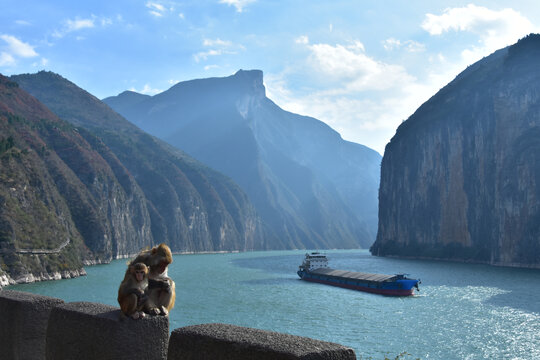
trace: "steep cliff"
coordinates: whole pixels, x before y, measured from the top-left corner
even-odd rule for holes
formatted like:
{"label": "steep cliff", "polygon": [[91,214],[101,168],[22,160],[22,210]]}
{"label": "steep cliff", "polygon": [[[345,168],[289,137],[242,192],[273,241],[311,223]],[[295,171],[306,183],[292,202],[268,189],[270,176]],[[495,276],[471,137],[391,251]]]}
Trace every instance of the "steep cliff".
{"label": "steep cliff", "polygon": [[514,45],[500,50],[469,67],[422,106],[398,128],[395,135],[387,146],[382,162],[379,198],[379,225],[377,239],[371,248],[372,254],[460,260],[512,266],[540,267],[540,66],[540,35],[530,35]]}
{"label": "steep cliff", "polygon": [[[1,282],[14,281],[19,282],[77,276],[84,273],[82,266],[84,262],[107,261],[117,254],[117,248],[123,237],[132,237],[134,242],[126,251],[133,252],[138,250],[137,246],[150,244],[146,229],[148,225],[145,205],[139,189],[130,181],[119,182],[117,175],[128,172],[117,162],[107,162],[99,153],[108,154],[103,144],[93,138],[95,145],[84,139],[91,136],[61,120],[37,100],[19,88],[17,84],[0,75],[0,254]],[[117,166],[116,172],[111,168]]]}
{"label": "steep cliff", "polygon": [[192,80],[177,84],[163,93],[150,97],[128,92],[103,100],[112,107],[141,128],[183,150],[235,180],[248,195],[275,240],[273,248],[346,248],[369,247],[375,239],[377,220],[377,196],[380,155],[367,147],[344,141],[339,134],[317,119],[298,115],[283,110],[266,97],[262,71],[257,70],[247,71],[241,70],[229,77]]}
{"label": "steep cliff", "polygon": [[[63,119],[86,130],[82,131],[90,142],[96,145],[103,157],[112,163],[119,164],[112,169],[123,169],[127,173],[117,175],[124,183],[135,183],[144,200],[146,215],[135,212],[126,213],[126,219],[141,217],[145,218],[146,242],[151,243],[166,242],[175,252],[232,251],[261,250],[271,247],[271,238],[265,235],[260,219],[245,193],[229,178],[209,168],[182,152],[140,130],[95,97],[59,75],[49,72],[40,72],[36,74],[19,75],[10,77]],[[143,246],[134,236],[124,236],[115,255],[133,254]],[[97,146],[102,140],[104,147]]]}

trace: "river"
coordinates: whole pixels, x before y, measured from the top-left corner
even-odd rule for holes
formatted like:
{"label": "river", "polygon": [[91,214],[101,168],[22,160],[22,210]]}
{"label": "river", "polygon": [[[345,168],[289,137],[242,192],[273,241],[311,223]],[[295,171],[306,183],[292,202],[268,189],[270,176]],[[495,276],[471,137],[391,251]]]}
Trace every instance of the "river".
{"label": "river", "polygon": [[[168,274],[176,281],[177,303],[170,315],[170,329],[195,324],[218,322],[288,333],[342,344],[353,348],[359,359],[382,359],[404,353],[402,359],[540,359],[540,270],[493,267],[485,265],[372,257],[367,250],[327,250],[331,268],[376,273],[408,273],[412,278],[421,278],[420,293],[411,297],[388,297],[301,281],[296,274],[297,267],[302,261],[305,251],[281,251],[216,254],[175,255]],[[11,286],[6,288],[61,298],[66,301],[83,301],[98,302],[117,306],[117,289],[125,272],[126,260],[117,260],[110,264],[86,267],[88,276],[74,279]]]}

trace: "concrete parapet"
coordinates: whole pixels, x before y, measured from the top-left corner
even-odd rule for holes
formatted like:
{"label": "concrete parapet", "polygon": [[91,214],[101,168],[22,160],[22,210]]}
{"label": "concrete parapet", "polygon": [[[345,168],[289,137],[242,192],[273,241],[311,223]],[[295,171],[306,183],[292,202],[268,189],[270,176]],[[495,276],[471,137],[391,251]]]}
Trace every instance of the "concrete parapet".
{"label": "concrete parapet", "polygon": [[0,290],[0,348],[1,353],[0,357],[7,360],[14,359],[45,359],[46,342],[45,337],[50,313],[52,308],[65,302],[63,300],[29,293],[10,290]]}
{"label": "concrete parapet", "polygon": [[29,293],[9,290],[0,290],[0,358],[8,360],[30,359],[67,360],[105,359],[118,360],[126,359],[171,360],[245,360],[249,359],[266,360],[351,360],[356,359],[354,351],[339,344],[321,341],[309,338],[225,324],[206,324],[190,326],[174,330],[169,338],[169,317],[158,316],[135,320],[128,318],[120,319],[120,310],[116,307],[96,303],[84,302],[64,303],[64,300]]}
{"label": "concrete parapet", "polygon": [[294,359],[311,360],[354,360],[356,356],[353,350],[338,344],[316,340],[309,338],[225,324],[205,324],[189,326],[177,329],[172,332],[169,342],[168,360],[246,360],[250,359],[265,360],[290,360]]}
{"label": "concrete parapet", "polygon": [[156,360],[166,359],[169,333],[169,324],[168,317],[158,316],[135,320],[128,318],[120,320],[120,312],[119,308],[97,303],[83,302],[75,302],[58,306],[51,311],[46,337],[46,358],[50,360],[61,360],[112,359],[116,360],[125,359],[141,359]]}

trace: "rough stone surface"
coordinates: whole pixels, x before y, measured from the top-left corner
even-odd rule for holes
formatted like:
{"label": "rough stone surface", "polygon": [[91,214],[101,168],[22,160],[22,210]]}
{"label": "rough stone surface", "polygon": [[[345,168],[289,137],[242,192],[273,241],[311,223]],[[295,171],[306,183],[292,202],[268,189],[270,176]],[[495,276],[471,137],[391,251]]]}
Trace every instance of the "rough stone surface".
{"label": "rough stone surface", "polygon": [[158,316],[135,320],[128,318],[121,320],[120,311],[117,307],[97,303],[83,302],[75,302],[59,306],[52,310],[47,331],[46,359],[53,360],[115,359],[140,359],[151,360],[166,359],[169,333],[169,323],[167,317]]}
{"label": "rough stone surface", "polygon": [[540,66],[540,35],[530,35],[514,45],[500,50],[470,66],[417,110],[409,119],[401,124],[386,149],[382,163],[379,196],[379,225],[377,239],[371,248],[373,255],[415,257],[485,263],[496,265],[540,268]]}
{"label": "rough stone surface", "polygon": [[45,359],[45,353],[46,345],[45,338],[49,316],[52,308],[56,306],[65,303],[60,299],[54,298],[22,292],[9,290],[0,290],[0,344],[1,358],[6,360],[15,359],[22,359],[26,360],[39,359]]}
{"label": "rough stone surface", "polygon": [[180,328],[173,331],[169,343],[168,360],[241,360],[245,359],[270,360],[287,360],[291,359],[320,360],[346,360],[357,359],[353,350],[338,344],[316,340],[309,338],[225,324],[204,324]]}

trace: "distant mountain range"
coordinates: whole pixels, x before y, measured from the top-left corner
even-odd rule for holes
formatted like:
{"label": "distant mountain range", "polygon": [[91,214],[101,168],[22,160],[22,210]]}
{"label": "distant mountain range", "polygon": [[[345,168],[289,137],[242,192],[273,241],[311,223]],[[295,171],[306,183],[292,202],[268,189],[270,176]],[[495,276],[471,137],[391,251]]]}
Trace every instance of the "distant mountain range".
{"label": "distant mountain range", "polygon": [[213,168],[231,177],[246,192],[279,248],[346,248],[369,247],[375,239],[377,224],[377,196],[381,155],[364,146],[343,140],[339,134],[319,120],[284,111],[266,97],[262,71],[240,71],[230,77],[202,79],[182,82],[155,96],[149,96],[127,91],[117,96],[102,100],[143,130],[164,140]]}
{"label": "distant mountain range", "polygon": [[[161,109],[170,115],[170,106],[183,109],[182,121],[161,116],[155,119],[156,131],[176,147],[146,133],[90,94],[56,73],[43,72],[0,78],[0,280],[0,284],[77,276],[84,273],[82,265],[105,262],[134,254],[144,247],[166,241],[174,252],[233,251],[302,248],[353,248],[370,245],[373,239],[380,155],[363,146],[343,141],[338,134],[319,121],[283,111],[264,96],[261,71],[239,72],[230,78],[199,80],[179,84],[159,96],[152,97],[128,92],[107,101],[114,105],[123,104],[125,111],[142,111],[147,101],[165,100],[152,105],[152,114]],[[222,175],[180,150],[182,144],[208,164],[230,176]]]}
{"label": "distant mountain range", "polygon": [[509,266],[540,267],[540,35],[532,34],[509,47],[499,50],[469,67],[418,109],[407,121],[403,122],[386,148],[382,163],[379,199],[379,229],[376,241],[371,248],[372,254],[470,261]]}
{"label": "distant mountain range", "polygon": [[[74,276],[80,273],[83,263],[97,263],[137,253],[143,247],[166,241],[175,252],[184,252],[248,250],[274,248],[270,237],[265,235],[261,221],[246,195],[233,181],[167,144],[141,131],[94,97],[59,75],[47,72],[31,75],[23,75],[0,79],[0,192],[0,283]],[[48,108],[26,92],[23,87],[48,104]],[[51,251],[61,248],[59,252],[44,254]],[[59,119],[57,115],[70,122]]]}

